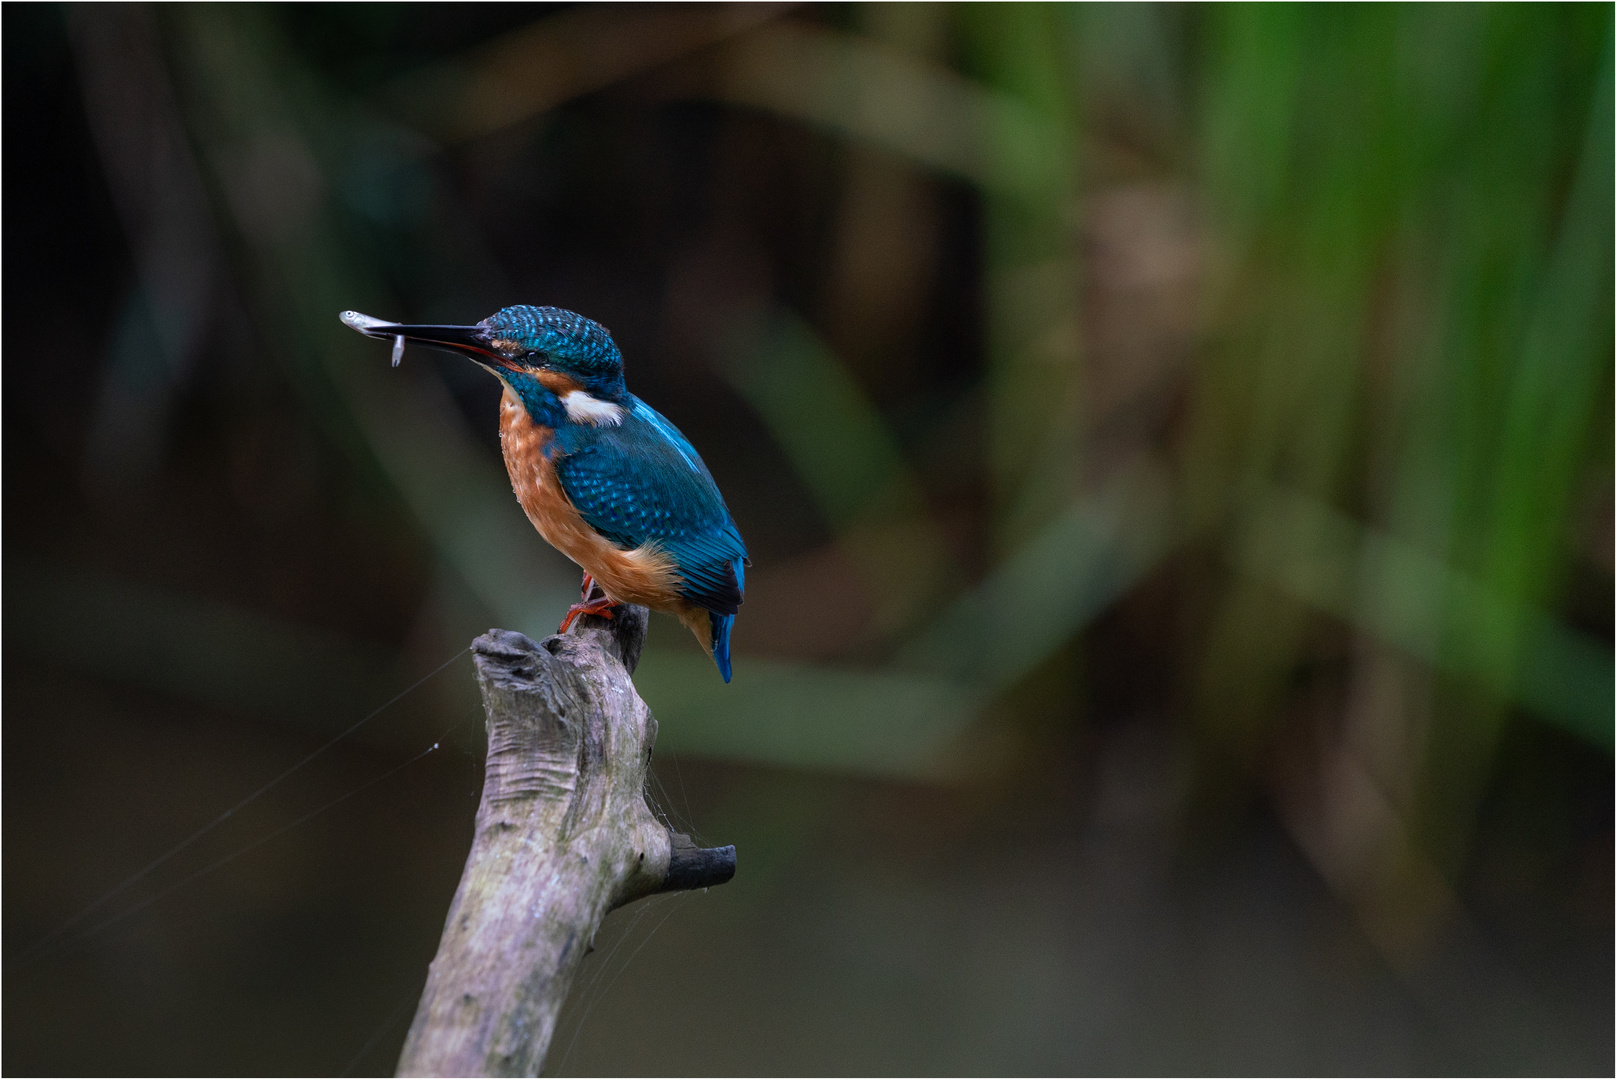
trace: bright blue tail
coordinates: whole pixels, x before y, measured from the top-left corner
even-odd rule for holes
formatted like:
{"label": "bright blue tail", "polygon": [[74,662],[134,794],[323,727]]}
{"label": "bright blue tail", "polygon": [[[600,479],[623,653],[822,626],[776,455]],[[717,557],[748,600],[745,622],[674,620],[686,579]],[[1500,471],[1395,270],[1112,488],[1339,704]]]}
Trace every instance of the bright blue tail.
{"label": "bright blue tail", "polygon": [[735,619],[735,615],[721,615],[710,612],[711,634],[711,651],[724,680],[727,684],[731,679],[730,636]]}
{"label": "bright blue tail", "polygon": [[[711,651],[725,682],[729,683],[731,679],[730,637],[735,618],[734,614],[720,614],[710,610],[711,642]],[[744,594],[746,559],[744,555],[730,563],[734,574],[738,592]],[[735,534],[738,542],[740,534]]]}

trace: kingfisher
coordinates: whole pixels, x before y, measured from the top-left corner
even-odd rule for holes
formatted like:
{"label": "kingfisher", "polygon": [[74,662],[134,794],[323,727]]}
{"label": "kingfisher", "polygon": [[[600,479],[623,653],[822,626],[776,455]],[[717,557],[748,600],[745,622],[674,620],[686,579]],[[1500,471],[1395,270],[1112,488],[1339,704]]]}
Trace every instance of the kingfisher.
{"label": "kingfisher", "polygon": [[498,426],[503,457],[518,503],[542,537],[583,569],[582,600],[569,608],[558,633],[584,613],[609,617],[621,603],[636,603],[677,617],[712,655],[726,684],[731,680],[730,636],[743,596],[747,549],[713,478],[695,448],[670,421],[626,389],[621,352],[604,326],[575,312],[553,307],[515,304],[471,326],[397,324],[348,310],[339,316],[344,324],[370,337],[393,340],[393,364],[397,367],[407,341],[464,355],[495,376],[503,386]]}

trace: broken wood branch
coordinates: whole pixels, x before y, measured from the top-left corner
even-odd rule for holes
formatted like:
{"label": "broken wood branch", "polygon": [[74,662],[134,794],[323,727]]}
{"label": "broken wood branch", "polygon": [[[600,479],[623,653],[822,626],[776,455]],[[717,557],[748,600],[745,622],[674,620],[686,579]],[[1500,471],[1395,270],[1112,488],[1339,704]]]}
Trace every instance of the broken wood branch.
{"label": "broken wood branch", "polygon": [[730,880],[736,867],[734,847],[701,849],[659,820],[646,803],[643,792],[658,725],[630,681],[644,642],[649,615],[643,607],[622,606],[612,619],[582,616],[569,633],[536,643],[516,631],[492,630],[472,643],[486,716],[489,753],[473,844],[398,1065],[398,1076],[537,1076],[574,976],[605,914],[614,908],[654,893],[702,888]]}

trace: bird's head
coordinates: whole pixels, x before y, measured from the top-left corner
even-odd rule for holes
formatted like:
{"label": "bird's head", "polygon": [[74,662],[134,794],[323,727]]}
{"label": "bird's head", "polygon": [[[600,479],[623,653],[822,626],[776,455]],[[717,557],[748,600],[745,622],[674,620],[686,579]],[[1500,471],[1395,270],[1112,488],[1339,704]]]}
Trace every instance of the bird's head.
{"label": "bird's head", "polygon": [[497,375],[527,400],[524,390],[538,385],[563,400],[576,391],[602,402],[618,402],[625,394],[622,355],[605,327],[584,316],[560,308],[514,304],[471,326],[397,324],[348,311],[339,316],[346,325],[368,336],[422,344],[463,354]]}
{"label": "bird's head", "polygon": [[526,373],[552,389],[581,389],[595,397],[610,400],[621,397],[624,392],[622,355],[605,327],[586,317],[561,308],[520,305],[506,307],[477,325],[493,349],[506,360],[507,369]]}

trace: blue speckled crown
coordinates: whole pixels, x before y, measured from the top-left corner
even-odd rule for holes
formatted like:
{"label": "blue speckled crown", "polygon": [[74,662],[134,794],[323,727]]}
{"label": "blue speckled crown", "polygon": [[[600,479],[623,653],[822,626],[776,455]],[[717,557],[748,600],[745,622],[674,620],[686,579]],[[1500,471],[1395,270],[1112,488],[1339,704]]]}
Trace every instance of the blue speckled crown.
{"label": "blue speckled crown", "polygon": [[555,368],[575,373],[589,381],[610,380],[622,374],[622,355],[604,326],[572,311],[553,307],[514,305],[503,309],[483,321],[481,325],[491,336],[516,342],[525,349],[544,354]]}

